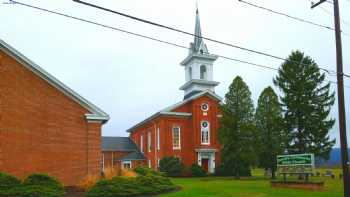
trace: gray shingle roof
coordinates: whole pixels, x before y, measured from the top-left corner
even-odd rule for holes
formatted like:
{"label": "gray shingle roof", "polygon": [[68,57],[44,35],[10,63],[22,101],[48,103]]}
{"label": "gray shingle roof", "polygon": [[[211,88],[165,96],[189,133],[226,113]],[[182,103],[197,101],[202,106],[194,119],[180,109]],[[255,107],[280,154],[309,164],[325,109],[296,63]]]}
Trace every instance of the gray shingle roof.
{"label": "gray shingle roof", "polygon": [[145,157],[141,152],[137,151],[134,151],[130,153],[131,154],[126,155],[119,160],[143,160],[147,159]]}
{"label": "gray shingle roof", "polygon": [[138,149],[135,143],[128,137],[102,137],[102,151],[138,151]]}

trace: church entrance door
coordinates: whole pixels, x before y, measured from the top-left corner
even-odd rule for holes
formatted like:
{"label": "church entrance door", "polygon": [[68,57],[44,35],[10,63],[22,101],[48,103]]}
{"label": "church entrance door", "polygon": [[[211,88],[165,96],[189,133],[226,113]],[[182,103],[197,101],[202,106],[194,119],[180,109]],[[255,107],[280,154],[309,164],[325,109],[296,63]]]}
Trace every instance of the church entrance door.
{"label": "church entrance door", "polygon": [[201,165],[204,171],[207,172],[208,172],[209,166],[209,159],[203,159],[205,158],[201,159]]}

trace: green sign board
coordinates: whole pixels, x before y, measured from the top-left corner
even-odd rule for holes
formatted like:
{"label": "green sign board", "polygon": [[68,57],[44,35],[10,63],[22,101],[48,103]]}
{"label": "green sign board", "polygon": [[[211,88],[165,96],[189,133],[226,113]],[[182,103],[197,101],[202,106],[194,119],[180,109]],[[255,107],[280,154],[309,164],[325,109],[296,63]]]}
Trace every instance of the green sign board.
{"label": "green sign board", "polygon": [[310,174],[314,173],[314,155],[312,154],[295,154],[293,155],[278,155],[277,158],[277,172],[281,174]]}

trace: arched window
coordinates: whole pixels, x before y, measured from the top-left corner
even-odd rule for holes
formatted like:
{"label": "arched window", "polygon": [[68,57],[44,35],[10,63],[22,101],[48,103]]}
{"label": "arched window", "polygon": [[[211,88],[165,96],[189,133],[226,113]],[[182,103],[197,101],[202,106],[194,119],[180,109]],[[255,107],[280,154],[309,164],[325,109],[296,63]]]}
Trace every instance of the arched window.
{"label": "arched window", "polygon": [[201,65],[200,68],[200,79],[207,79],[207,69],[205,65]]}
{"label": "arched window", "polygon": [[191,81],[192,77],[192,67],[189,67],[189,78]]}
{"label": "arched window", "polygon": [[201,144],[210,144],[210,129],[209,122],[207,121],[202,121],[201,124]]}

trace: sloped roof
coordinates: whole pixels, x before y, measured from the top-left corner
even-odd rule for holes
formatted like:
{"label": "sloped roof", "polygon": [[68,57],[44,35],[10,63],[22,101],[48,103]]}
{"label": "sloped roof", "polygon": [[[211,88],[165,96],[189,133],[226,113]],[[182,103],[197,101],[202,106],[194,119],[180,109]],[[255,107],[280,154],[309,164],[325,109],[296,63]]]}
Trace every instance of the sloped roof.
{"label": "sloped roof", "polygon": [[81,96],[65,85],[53,76],[19,52],[4,41],[0,39],[0,50],[4,52],[8,55],[13,58],[20,63],[25,67],[57,89],[76,102],[89,111],[92,114],[86,114],[86,119],[91,120],[100,121],[104,123],[109,120],[109,115],[93,104]]}
{"label": "sloped roof", "polygon": [[131,154],[126,155],[123,157],[118,160],[125,160],[123,161],[128,160],[144,160],[146,159],[144,155],[139,151],[134,151],[130,153]]}
{"label": "sloped roof", "polygon": [[128,137],[102,137],[102,151],[133,151],[138,150],[138,149],[135,143]]}
{"label": "sloped roof", "polygon": [[175,112],[171,111],[185,104],[202,96],[207,95],[212,98],[219,101],[222,101],[222,98],[213,92],[209,90],[205,90],[207,91],[198,92],[200,93],[193,95],[190,97],[180,102],[170,106],[156,113],[144,120],[138,123],[132,127],[127,130],[127,132],[131,132],[138,127],[141,126],[147,122],[161,115],[175,116],[182,117],[189,117],[193,115],[191,113],[177,112]]}
{"label": "sloped roof", "polygon": [[130,153],[124,156],[117,160],[145,160],[145,156],[141,153],[135,143],[128,137],[102,137],[102,151],[117,151],[130,152]]}

